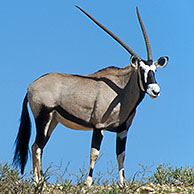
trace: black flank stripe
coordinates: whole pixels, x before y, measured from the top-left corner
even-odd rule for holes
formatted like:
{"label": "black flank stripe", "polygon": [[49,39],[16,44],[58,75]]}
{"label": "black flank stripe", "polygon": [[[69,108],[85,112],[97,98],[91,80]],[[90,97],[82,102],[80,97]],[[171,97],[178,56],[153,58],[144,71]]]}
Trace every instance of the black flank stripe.
{"label": "black flank stripe", "polygon": [[55,108],[54,106],[54,110],[55,110],[63,117],[68,120],[72,122],[80,125],[87,128],[94,128],[93,124],[91,123],[89,123],[79,118],[78,118],[75,116],[69,113],[60,106],[56,106]]}
{"label": "black flank stripe", "polygon": [[148,76],[147,85],[154,83],[156,83],[155,75],[153,71],[151,69],[148,73]]}

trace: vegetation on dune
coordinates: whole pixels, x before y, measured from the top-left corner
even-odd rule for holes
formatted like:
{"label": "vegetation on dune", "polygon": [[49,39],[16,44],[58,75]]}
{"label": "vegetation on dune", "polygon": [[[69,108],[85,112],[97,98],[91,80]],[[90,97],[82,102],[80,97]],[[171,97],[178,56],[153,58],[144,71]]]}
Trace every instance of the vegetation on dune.
{"label": "vegetation on dune", "polygon": [[[11,167],[13,166],[6,164],[0,164],[0,194],[56,194],[61,194],[66,193],[70,194],[77,193],[93,194],[94,193],[115,194],[138,193],[136,194],[143,193],[194,193],[194,169],[190,167],[180,168],[174,168],[170,165],[162,164],[158,166],[154,172],[150,172],[150,168],[140,165],[142,170],[136,173],[132,179],[128,179],[124,186],[120,186],[117,181],[117,177],[115,175],[115,169],[108,169],[107,172],[108,179],[104,179],[102,173],[97,173],[97,178],[94,179],[94,184],[88,188],[85,184],[86,176],[87,174],[84,168],[80,170],[77,174],[68,173],[69,179],[64,178],[64,174],[67,174],[67,168],[62,172],[60,167],[56,169],[48,168],[45,173],[41,182],[37,185],[33,185],[32,175],[28,175],[20,176],[19,172]],[[49,182],[49,178],[53,176],[56,177],[56,182],[52,184]],[[72,177],[74,178],[76,183],[72,185]],[[150,174],[149,176],[146,174]]]}

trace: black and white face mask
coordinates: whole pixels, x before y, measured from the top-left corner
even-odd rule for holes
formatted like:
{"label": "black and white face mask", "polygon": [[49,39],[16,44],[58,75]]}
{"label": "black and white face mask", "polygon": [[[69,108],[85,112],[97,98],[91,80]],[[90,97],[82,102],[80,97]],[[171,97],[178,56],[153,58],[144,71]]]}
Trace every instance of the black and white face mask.
{"label": "black and white face mask", "polygon": [[166,66],[168,61],[168,57],[162,57],[158,59],[158,60],[154,62],[150,60],[150,61],[139,60],[139,59],[133,56],[131,58],[131,64],[134,68],[138,70],[139,74],[139,80],[140,86],[142,91],[146,92],[151,98],[155,98],[159,96],[160,94],[160,88],[156,81],[155,77],[155,73],[157,68],[162,68]]}

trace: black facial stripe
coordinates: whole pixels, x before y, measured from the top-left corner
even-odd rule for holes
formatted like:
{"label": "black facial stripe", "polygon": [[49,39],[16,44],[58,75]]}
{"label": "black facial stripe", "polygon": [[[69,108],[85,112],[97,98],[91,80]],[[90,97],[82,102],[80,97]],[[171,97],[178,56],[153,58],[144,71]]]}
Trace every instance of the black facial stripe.
{"label": "black facial stripe", "polygon": [[155,75],[154,71],[150,70],[149,70],[148,74],[147,77],[148,75],[147,80],[147,86],[149,84],[156,83],[155,76]]}
{"label": "black facial stripe", "polygon": [[140,68],[140,72],[141,78],[140,79],[142,80],[140,80],[143,86],[144,90],[145,91],[146,91],[149,84],[157,83],[155,77],[155,72],[153,70],[149,70],[147,74],[147,80],[146,81],[148,82],[145,83],[145,71],[141,66]]}
{"label": "black facial stripe", "polygon": [[140,77],[142,85],[143,85],[144,90],[145,92],[147,88],[147,84],[145,82],[145,74],[144,76],[145,71],[141,66],[140,69],[140,74],[141,76]]}

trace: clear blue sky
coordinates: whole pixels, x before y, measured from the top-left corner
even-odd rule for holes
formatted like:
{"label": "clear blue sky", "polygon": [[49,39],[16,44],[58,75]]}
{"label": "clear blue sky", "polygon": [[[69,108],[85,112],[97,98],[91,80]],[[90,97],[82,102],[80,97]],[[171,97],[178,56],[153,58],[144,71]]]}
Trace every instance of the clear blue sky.
{"label": "clear blue sky", "polygon": [[[192,166],[194,162],[194,67],[193,59],[194,54],[194,0],[185,1],[165,0],[105,0],[60,0],[54,1],[48,0],[18,1],[0,1],[0,62],[1,70],[0,83],[1,93],[0,98],[1,106],[0,119],[1,123],[0,132],[0,162],[11,162],[13,155],[13,145],[18,129],[23,99],[29,84],[43,74],[51,72],[60,72],[78,74],[89,74],[107,66],[113,66],[123,67],[129,64],[130,57],[126,51],[73,6],[76,4],[82,7],[122,39],[142,58],[146,58],[146,50],[134,7],[138,6],[150,40],[154,59],[156,60],[161,56],[169,56],[170,60],[166,68],[157,71],[156,76],[158,82],[161,87],[161,96],[153,101],[148,95],[139,106],[137,113],[128,135],[125,164],[126,172],[126,177],[131,177],[139,168],[139,163],[149,166],[153,164],[168,163],[178,167],[188,165]],[[83,132],[70,130],[59,124],[44,150],[43,161],[44,170],[52,161],[56,166],[63,162],[63,168],[70,160],[70,171],[75,172],[84,165],[88,168],[91,139],[91,132]],[[105,172],[109,161],[116,165],[115,146],[115,134],[106,132],[101,149],[103,156],[96,166],[96,172],[101,170]],[[35,137],[35,130],[33,117],[31,117],[33,125],[32,134],[30,142],[31,147]],[[26,173],[32,169],[31,158],[27,164]]]}

